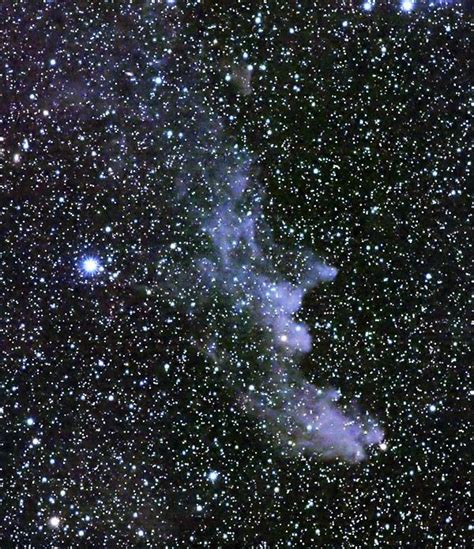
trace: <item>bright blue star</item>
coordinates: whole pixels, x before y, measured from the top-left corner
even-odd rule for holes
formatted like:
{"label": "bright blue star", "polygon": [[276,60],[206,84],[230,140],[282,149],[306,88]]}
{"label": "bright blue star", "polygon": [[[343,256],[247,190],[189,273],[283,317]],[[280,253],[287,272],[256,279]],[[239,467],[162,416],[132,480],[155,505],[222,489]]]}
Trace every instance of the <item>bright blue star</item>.
{"label": "bright blue star", "polygon": [[91,275],[95,274],[99,271],[100,267],[100,263],[99,260],[93,257],[86,257],[82,262],[81,266],[84,272]]}
{"label": "bright blue star", "polygon": [[411,11],[414,7],[414,1],[412,0],[403,0],[402,4],[401,5],[401,9],[406,12],[407,12]]}
{"label": "bright blue star", "polygon": [[219,475],[220,474],[216,471],[212,471],[208,474],[208,478],[213,484],[216,481]]}

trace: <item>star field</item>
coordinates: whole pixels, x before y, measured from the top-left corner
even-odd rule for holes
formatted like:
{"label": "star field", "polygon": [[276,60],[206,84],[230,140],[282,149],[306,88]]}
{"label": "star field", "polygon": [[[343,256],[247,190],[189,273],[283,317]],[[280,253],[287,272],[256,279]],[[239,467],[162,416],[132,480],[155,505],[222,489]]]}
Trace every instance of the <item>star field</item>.
{"label": "star field", "polygon": [[468,288],[470,275],[469,34],[472,17],[465,2],[341,2],[337,3],[165,1],[61,3],[47,0],[34,3],[6,2],[1,5],[0,208],[1,245],[0,398],[0,538],[2,547],[469,547],[469,433]]}

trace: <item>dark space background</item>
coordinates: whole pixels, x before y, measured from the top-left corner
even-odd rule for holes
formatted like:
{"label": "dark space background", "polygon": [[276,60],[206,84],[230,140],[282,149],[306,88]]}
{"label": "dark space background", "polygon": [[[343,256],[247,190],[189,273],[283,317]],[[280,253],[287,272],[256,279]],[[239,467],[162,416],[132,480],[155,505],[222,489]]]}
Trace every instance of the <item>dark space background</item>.
{"label": "dark space background", "polygon": [[[469,427],[468,294],[470,248],[468,176],[469,170],[469,77],[471,16],[466,4],[418,2],[405,12],[397,2],[376,2],[370,11],[352,2],[133,2],[17,1],[0,4],[0,234],[0,394],[1,444],[0,527],[2,547],[471,547],[469,521]],[[339,271],[336,279],[307,293],[300,314],[313,335],[313,349],[298,362],[306,378],[319,387],[335,387],[379,420],[385,432],[384,446],[370,449],[366,460],[355,464],[305,455],[281,455],[256,419],[239,408],[234,386],[260,374],[236,371],[232,361],[218,371],[201,346],[216,339],[220,348],[250,361],[267,353],[262,340],[232,317],[224,295],[208,305],[191,273],[197,258],[205,255],[208,245],[198,226],[198,216],[207,209],[207,188],[218,188],[220,174],[237,161],[230,151],[236,146],[245,150],[253,177],[262,188],[265,217],[278,244],[309,248]],[[97,272],[84,272],[86,258],[97,260]],[[183,200],[177,188],[191,190]],[[281,267],[291,277],[292,264]]]}

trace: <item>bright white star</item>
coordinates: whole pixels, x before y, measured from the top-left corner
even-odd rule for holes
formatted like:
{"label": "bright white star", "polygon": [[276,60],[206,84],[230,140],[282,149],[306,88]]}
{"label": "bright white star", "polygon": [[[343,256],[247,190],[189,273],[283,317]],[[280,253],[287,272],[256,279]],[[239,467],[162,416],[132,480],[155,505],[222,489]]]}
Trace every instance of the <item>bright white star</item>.
{"label": "bright white star", "polygon": [[82,269],[88,274],[94,274],[98,271],[100,267],[100,263],[97,259],[92,257],[87,257],[89,258],[84,259],[82,263]]}
{"label": "bright white star", "polygon": [[49,520],[49,523],[51,527],[56,528],[59,526],[60,522],[60,518],[56,516],[52,516]]}
{"label": "bright white star", "polygon": [[412,0],[403,0],[402,4],[401,5],[401,9],[406,12],[407,12],[411,11],[414,7],[414,1]]}
{"label": "bright white star", "polygon": [[216,471],[211,471],[208,475],[208,477],[211,482],[215,482],[217,479],[219,475],[220,474]]}

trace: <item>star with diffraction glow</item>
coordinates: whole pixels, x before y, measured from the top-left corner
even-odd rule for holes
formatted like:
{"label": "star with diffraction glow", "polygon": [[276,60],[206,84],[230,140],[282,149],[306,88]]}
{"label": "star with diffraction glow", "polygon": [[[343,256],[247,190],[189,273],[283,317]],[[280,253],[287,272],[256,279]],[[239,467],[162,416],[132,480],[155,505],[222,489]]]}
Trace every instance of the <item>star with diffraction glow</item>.
{"label": "star with diffraction glow", "polygon": [[86,274],[91,275],[96,274],[101,268],[100,263],[98,259],[93,257],[88,257],[83,260],[81,264],[81,268]]}

